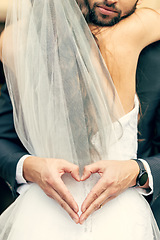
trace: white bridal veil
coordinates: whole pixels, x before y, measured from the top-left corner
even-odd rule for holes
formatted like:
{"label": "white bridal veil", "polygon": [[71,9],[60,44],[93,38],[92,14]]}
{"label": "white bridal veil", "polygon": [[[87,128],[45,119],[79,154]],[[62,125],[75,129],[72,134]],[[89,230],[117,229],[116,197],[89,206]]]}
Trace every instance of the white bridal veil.
{"label": "white bridal veil", "polygon": [[[12,0],[8,13],[6,25],[7,29],[4,37],[3,52],[4,67],[8,86],[14,110],[14,121],[16,130],[21,140],[29,153],[42,157],[47,157],[62,158],[79,165],[81,167],[98,159],[107,159],[108,151],[111,145],[118,141],[121,136],[120,130],[117,137],[114,130],[113,122],[118,119],[123,115],[123,110],[108,71],[104,63],[96,43],[84,18],[75,0]],[[94,137],[98,132],[99,137],[100,149],[95,149],[93,141]]]}

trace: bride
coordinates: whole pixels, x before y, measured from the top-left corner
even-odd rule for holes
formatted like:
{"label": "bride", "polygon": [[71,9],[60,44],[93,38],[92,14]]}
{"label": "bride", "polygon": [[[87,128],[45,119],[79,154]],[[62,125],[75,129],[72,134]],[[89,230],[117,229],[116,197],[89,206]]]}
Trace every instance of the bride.
{"label": "bride", "polygon": [[[15,128],[22,142],[31,155],[24,160],[23,173],[27,183],[19,188],[20,195],[17,199],[0,217],[0,239],[7,240],[39,240],[43,239],[76,240],[107,240],[127,239],[146,240],[160,239],[159,231],[149,206],[141,194],[149,187],[149,181],[144,181],[141,187],[134,186],[138,183],[139,167],[136,161],[137,143],[137,126],[139,107],[139,102],[135,90],[135,74],[139,53],[145,46],[152,42],[160,39],[160,35],[157,30],[150,31],[156,26],[155,22],[160,21],[159,14],[148,9],[135,10],[139,1],[134,0],[128,1],[100,1],[90,0],[86,1],[74,0],[13,0],[8,12],[6,28],[2,36],[3,42],[2,58],[7,82],[13,106]],[[82,12],[84,13],[87,21],[83,17]],[[82,11],[78,8],[77,1]]]}

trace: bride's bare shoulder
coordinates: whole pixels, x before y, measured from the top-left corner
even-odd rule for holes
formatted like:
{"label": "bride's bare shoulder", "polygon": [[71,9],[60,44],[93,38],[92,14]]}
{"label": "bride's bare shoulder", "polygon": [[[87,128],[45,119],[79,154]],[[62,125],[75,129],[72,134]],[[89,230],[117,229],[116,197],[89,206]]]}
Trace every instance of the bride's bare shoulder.
{"label": "bride's bare shoulder", "polygon": [[141,9],[136,9],[136,11],[127,19],[125,20],[127,21],[121,24],[126,24],[126,26],[128,30],[133,37],[134,42],[135,41],[137,40],[139,45],[143,48],[153,42],[160,40],[160,26],[159,28],[160,22],[160,10],[156,10],[148,8],[139,8]]}
{"label": "bride's bare shoulder", "polygon": [[142,9],[137,9],[134,13],[127,17],[122,19],[119,23],[112,27],[112,29],[114,33],[115,38],[119,40],[119,43],[124,43],[134,47],[139,49],[137,50],[140,51],[146,46],[153,42],[160,40],[160,10],[155,10],[147,8],[140,8]]}

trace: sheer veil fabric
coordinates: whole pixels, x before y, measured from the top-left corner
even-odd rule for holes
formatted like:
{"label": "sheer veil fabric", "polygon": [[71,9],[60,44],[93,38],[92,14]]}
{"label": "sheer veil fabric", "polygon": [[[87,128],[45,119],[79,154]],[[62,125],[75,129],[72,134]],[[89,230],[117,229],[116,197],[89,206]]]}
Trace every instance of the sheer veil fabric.
{"label": "sheer veil fabric", "polygon": [[[15,127],[19,137],[30,154],[42,157],[48,157],[67,160],[78,165],[81,172],[84,166],[98,160],[119,160],[124,159],[123,147],[121,139],[124,131],[123,126],[119,121],[124,115],[123,109],[110,75],[88,26],[75,0],[12,0],[8,12],[6,24],[7,29],[4,35],[3,50],[3,60],[6,79],[13,107]],[[2,221],[4,222],[6,218],[4,213],[0,222],[0,229],[3,229],[0,239],[14,239],[18,240],[23,238],[14,237],[6,238],[5,231],[9,237],[12,221],[16,224],[15,217],[19,211],[18,202],[21,207],[25,201],[29,202],[30,197],[26,198],[22,196],[11,207],[6,214],[8,220],[4,229]],[[77,225],[74,229],[70,224],[66,230],[71,229],[73,233],[75,228],[75,234],[69,236],[62,231],[64,235],[61,239],[67,239],[76,240],[80,239],[88,240],[97,239],[98,233],[88,237],[81,236],[78,232]],[[107,222],[107,215],[111,223],[110,213],[113,211],[117,215],[114,205],[109,205],[110,214],[106,212],[105,218],[101,216],[99,221],[95,223],[93,218],[93,226],[99,226],[100,232],[105,231],[105,225]],[[134,190],[130,190],[131,194],[133,193],[133,202],[140,198],[140,202],[139,209],[141,209],[141,203],[145,200]],[[92,217],[82,230],[92,232]],[[38,199],[44,198],[44,201],[52,201],[42,194],[39,190],[34,190],[32,197],[36,191],[40,194]],[[156,238],[158,231],[153,219],[151,224],[155,227],[154,234],[154,238],[145,238],[149,240]],[[148,220],[152,219],[149,207],[145,201],[144,207],[147,208]],[[62,211],[55,202],[56,208],[58,211],[55,224],[58,224],[58,218],[58,214]],[[126,205],[125,200],[116,202],[122,202],[123,206],[118,208],[119,213]],[[81,188],[85,195],[88,191],[85,183]],[[59,224],[61,226],[64,213],[62,215]],[[88,184],[92,186],[94,182],[91,180]],[[123,218],[117,219],[119,225]],[[135,157],[136,153],[126,157]],[[132,239],[127,237],[121,239],[125,240]],[[123,213],[119,215],[127,219]],[[39,204],[39,200],[36,201],[35,206]],[[103,235],[102,240],[108,239]],[[98,143],[95,145],[95,136]],[[39,207],[38,212],[44,208]],[[114,216],[112,226],[115,224]],[[37,188],[34,185],[31,190]],[[39,235],[36,240],[41,239]],[[102,211],[105,213],[105,206]],[[41,238],[44,239],[54,239],[52,238]],[[48,210],[44,210],[45,215]],[[67,226],[66,218],[64,222]],[[37,223],[40,217],[37,217]],[[14,227],[11,232],[14,233]],[[23,227],[23,231],[27,230]]]}
{"label": "sheer veil fabric", "polygon": [[[4,67],[8,86],[14,110],[14,121],[17,133],[24,145],[31,154],[43,157],[48,157],[63,158],[78,165],[82,168],[96,159],[108,159],[108,150],[112,144],[120,138],[115,131],[113,126],[113,122],[123,116],[124,112],[113,84],[108,71],[104,63],[94,39],[82,14],[75,0],[13,0],[8,14],[6,26],[10,28],[4,38],[3,56],[5,65]],[[92,138],[98,131],[101,144],[101,153],[96,151],[92,145]],[[11,51],[13,58],[10,57]]]}

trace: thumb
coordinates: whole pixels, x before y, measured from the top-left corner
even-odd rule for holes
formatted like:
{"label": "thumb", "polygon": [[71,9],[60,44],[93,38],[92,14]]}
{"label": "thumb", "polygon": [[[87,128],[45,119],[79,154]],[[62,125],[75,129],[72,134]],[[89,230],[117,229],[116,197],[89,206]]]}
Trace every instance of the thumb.
{"label": "thumb", "polygon": [[72,163],[68,162],[67,161],[64,167],[64,171],[71,174],[71,175],[76,181],[80,181],[79,168],[78,166]]}
{"label": "thumb", "polygon": [[84,169],[82,177],[81,176],[81,181],[83,181],[87,179],[91,176],[91,174],[95,173],[99,171],[99,167],[98,167],[97,163],[93,163],[93,164],[85,166]]}
{"label": "thumb", "polygon": [[79,182],[81,179],[80,178],[79,171],[79,167],[75,165],[71,171],[70,170],[71,175],[75,180]]}

